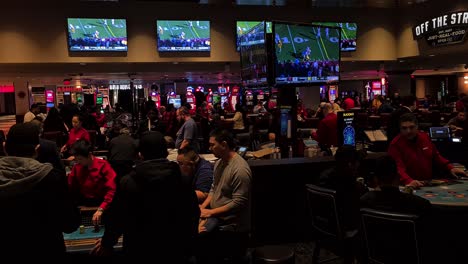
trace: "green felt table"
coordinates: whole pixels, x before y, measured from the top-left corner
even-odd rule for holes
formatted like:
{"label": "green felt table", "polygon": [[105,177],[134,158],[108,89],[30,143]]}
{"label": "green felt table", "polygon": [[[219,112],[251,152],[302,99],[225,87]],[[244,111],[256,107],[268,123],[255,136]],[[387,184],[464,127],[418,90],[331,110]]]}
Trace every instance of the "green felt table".
{"label": "green felt table", "polygon": [[427,186],[420,189],[414,191],[414,194],[424,198],[430,201],[434,205],[440,206],[455,207],[468,207],[468,180],[457,180],[455,181],[449,181],[446,183],[434,186]]}
{"label": "green felt table", "polygon": [[[92,250],[97,240],[103,236],[104,232],[104,228],[102,226],[98,232],[94,232],[94,227],[90,226],[85,227],[85,233],[81,234],[79,229],[69,234],[64,234],[64,238],[67,252],[84,252]],[[121,246],[122,238],[120,238],[116,248],[120,248]]]}

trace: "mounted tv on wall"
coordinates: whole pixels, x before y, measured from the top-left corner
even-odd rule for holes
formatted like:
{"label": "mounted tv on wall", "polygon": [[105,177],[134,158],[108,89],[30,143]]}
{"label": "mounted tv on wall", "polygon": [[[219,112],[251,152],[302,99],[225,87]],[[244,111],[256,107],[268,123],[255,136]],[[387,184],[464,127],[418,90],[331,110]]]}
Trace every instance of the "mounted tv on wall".
{"label": "mounted tv on wall", "polygon": [[261,22],[241,36],[240,45],[241,76],[243,85],[245,87],[256,87],[268,85],[268,71],[266,39],[266,28],[265,22]]}
{"label": "mounted tv on wall", "polygon": [[[237,42],[237,51],[240,51],[240,45],[241,37],[248,32],[254,27],[265,21],[238,21],[236,22]],[[266,22],[266,33],[272,33],[272,23],[270,22]]]}
{"label": "mounted tv on wall", "polygon": [[[339,81],[340,49],[341,32],[338,28],[332,27],[315,26],[308,24],[301,24],[277,22],[273,22],[273,32],[275,43],[274,48],[275,64],[275,81],[276,85],[295,84],[303,85],[303,84],[326,83]],[[325,34],[321,34],[319,30],[329,31],[329,39]]]}
{"label": "mounted tv on wall", "polygon": [[103,18],[67,18],[68,32],[68,43],[69,51],[74,52],[95,52],[93,51],[102,52],[106,51],[119,52],[127,52],[127,32],[126,21],[125,19]]}
{"label": "mounted tv on wall", "polygon": [[[340,45],[341,51],[356,51],[357,45],[356,46],[357,38],[357,24],[355,23],[346,23],[324,22],[315,22],[312,24],[316,25],[320,25],[330,27],[337,27],[341,28],[341,43]],[[329,30],[328,32],[324,30],[319,30],[326,35],[326,39],[330,37]]]}
{"label": "mounted tv on wall", "polygon": [[198,52],[207,52],[211,50],[210,27],[210,21],[188,20],[157,20],[157,34],[158,52],[189,52],[193,51]]}

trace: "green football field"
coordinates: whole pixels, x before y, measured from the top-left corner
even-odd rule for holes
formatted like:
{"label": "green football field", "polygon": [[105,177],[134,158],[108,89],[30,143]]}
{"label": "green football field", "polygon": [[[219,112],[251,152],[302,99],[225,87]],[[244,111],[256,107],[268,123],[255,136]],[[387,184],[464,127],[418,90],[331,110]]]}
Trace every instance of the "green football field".
{"label": "green football field", "polygon": [[168,40],[181,37],[182,32],[185,34],[184,39],[193,39],[197,38],[202,39],[210,39],[210,21],[181,21],[169,20],[171,21],[163,20],[158,20],[157,23],[158,36],[160,40]]}
{"label": "green football field", "polygon": [[[278,61],[282,62],[287,61],[293,61],[296,59],[303,59],[303,52],[309,47],[311,51],[308,59],[312,61],[319,60],[336,61],[340,59],[339,29],[329,29],[329,36],[327,39],[324,29],[322,28],[320,33],[317,32],[317,28],[313,28],[312,32],[310,26],[293,26],[282,24],[277,24],[275,30],[275,37]],[[281,48],[279,48],[278,41],[278,36],[281,40]],[[317,37],[318,33],[322,37]]]}
{"label": "green football field", "polygon": [[336,27],[340,27],[342,30],[342,36],[341,36],[343,40],[356,40],[356,31],[357,27],[356,23],[343,23],[325,22],[322,22],[318,23],[312,23],[315,25],[319,25]]}
{"label": "green football field", "polygon": [[[244,34],[248,33],[251,29],[261,23],[263,21],[238,21],[236,22],[237,32],[237,36],[238,38]],[[267,26],[267,32],[265,33],[271,33],[271,22],[267,22],[266,28]]]}
{"label": "green football field", "polygon": [[127,38],[126,27],[126,23],[124,19],[94,19],[72,18],[68,18],[68,26],[70,35],[73,39],[84,38],[88,37],[89,38]]}

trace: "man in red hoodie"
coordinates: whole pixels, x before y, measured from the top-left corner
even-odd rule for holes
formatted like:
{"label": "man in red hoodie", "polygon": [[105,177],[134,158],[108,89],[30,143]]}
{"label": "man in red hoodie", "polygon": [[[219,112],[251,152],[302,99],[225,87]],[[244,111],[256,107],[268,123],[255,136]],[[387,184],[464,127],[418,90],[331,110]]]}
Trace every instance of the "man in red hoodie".
{"label": "man in red hoodie", "polygon": [[318,129],[312,136],[319,144],[326,147],[337,146],[338,144],[337,120],[337,115],[333,111],[333,107],[330,103],[326,103],[321,106],[321,110],[324,116],[318,125]]}
{"label": "man in red hoodie", "polygon": [[433,175],[433,167],[434,165],[442,171],[448,172],[455,177],[460,176],[466,176],[464,171],[453,167],[448,160],[441,156],[427,134],[418,130],[418,122],[416,116],[410,112],[401,116],[400,121],[400,134],[391,142],[388,153],[396,161],[401,184],[416,187],[424,186],[424,181],[432,179]]}

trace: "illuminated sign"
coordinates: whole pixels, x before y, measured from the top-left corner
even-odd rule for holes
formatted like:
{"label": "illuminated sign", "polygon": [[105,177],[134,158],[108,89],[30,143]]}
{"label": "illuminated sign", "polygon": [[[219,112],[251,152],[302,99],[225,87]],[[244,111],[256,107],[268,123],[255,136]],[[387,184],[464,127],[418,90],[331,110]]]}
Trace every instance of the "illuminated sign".
{"label": "illuminated sign", "polygon": [[424,21],[413,28],[413,36],[415,40],[420,39],[424,37],[430,46],[439,46],[460,43],[464,42],[466,36],[468,25],[468,11],[462,11],[441,15]]}
{"label": "illuminated sign", "polygon": [[[110,86],[109,84],[109,89],[112,90],[129,90],[131,89],[130,84],[111,84]],[[135,84],[133,85],[135,89],[143,89],[143,85],[139,84]]]}

